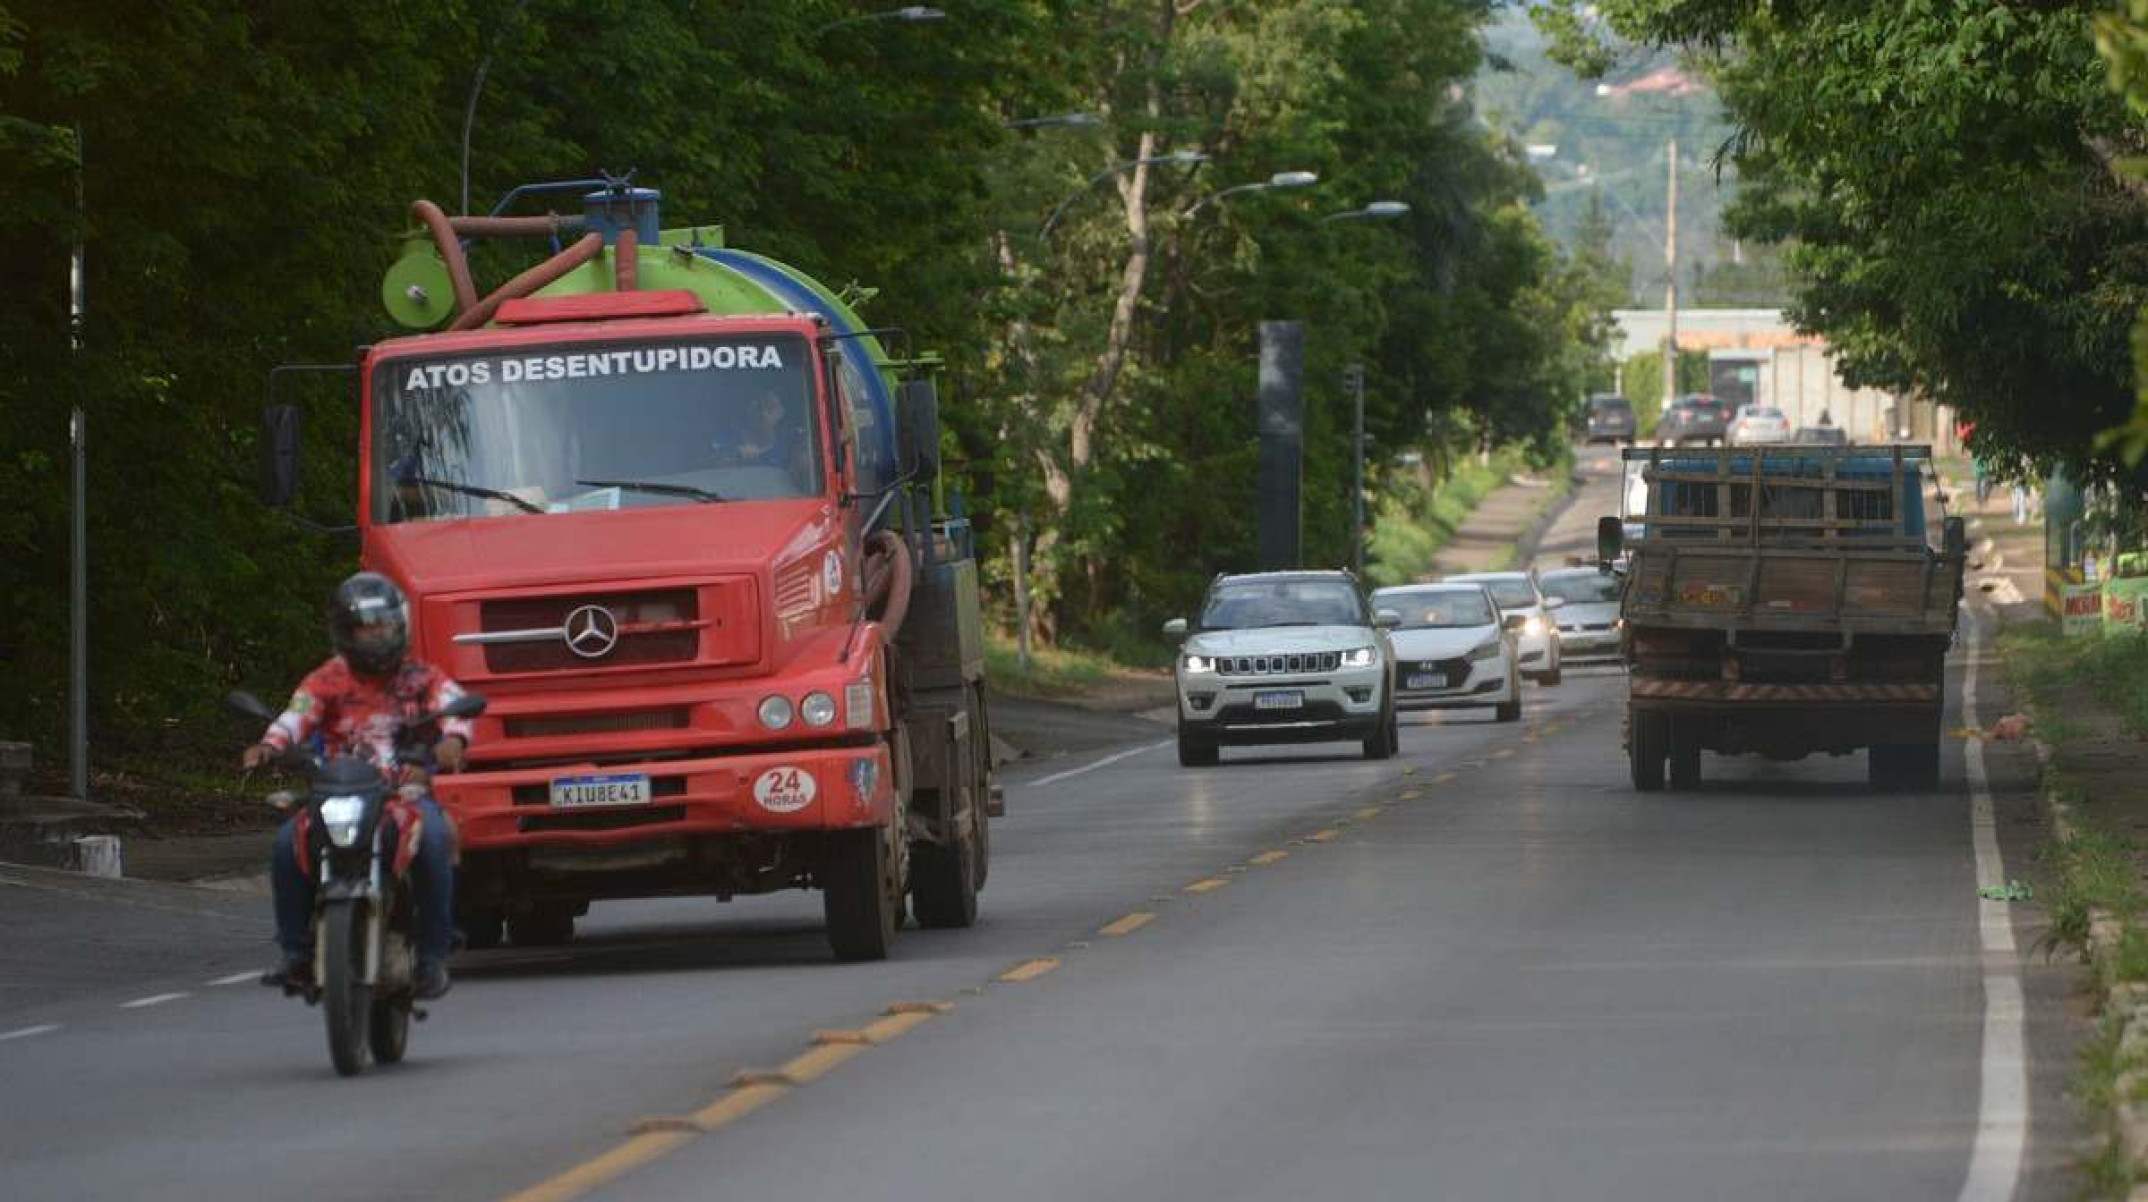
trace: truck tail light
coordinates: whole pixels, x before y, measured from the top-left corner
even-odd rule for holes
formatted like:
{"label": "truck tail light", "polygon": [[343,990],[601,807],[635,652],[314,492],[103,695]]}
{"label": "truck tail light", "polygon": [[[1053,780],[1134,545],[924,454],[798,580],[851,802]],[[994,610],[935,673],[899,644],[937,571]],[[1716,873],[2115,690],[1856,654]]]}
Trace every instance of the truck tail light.
{"label": "truck tail light", "polygon": [[844,693],[845,697],[846,724],[849,729],[872,729],[875,725],[875,691],[873,683],[869,678],[846,685]]}

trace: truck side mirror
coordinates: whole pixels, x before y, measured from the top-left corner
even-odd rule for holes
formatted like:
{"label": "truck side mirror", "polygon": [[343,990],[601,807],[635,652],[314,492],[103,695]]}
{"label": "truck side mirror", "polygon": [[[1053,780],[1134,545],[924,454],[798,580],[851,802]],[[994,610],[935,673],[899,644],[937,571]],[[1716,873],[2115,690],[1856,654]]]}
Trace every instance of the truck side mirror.
{"label": "truck side mirror", "polygon": [[291,507],[299,487],[301,456],[302,412],[296,405],[272,404],[263,409],[261,493],[264,504],[272,508],[281,509]]}
{"label": "truck side mirror", "polygon": [[1597,526],[1597,556],[1600,569],[1607,569],[1619,556],[1622,550],[1624,538],[1623,519],[1616,515],[1606,515],[1599,518]]}
{"label": "truck side mirror", "polygon": [[1966,530],[1963,516],[1949,516],[1943,521],[1942,550],[1947,557],[1965,557],[1967,549]]}
{"label": "truck side mirror", "polygon": [[922,484],[937,480],[940,470],[940,425],[935,385],[928,379],[906,381],[900,386],[897,399],[898,411],[897,421],[906,474]]}

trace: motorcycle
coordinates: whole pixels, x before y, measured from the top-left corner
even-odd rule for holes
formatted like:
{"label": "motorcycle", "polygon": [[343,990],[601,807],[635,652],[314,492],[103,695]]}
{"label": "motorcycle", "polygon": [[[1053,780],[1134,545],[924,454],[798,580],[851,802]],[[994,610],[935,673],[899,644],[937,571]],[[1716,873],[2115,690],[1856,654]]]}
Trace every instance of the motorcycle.
{"label": "motorcycle", "polygon": [[[367,758],[330,756],[294,747],[273,763],[305,774],[309,781],[303,801],[289,790],[271,794],[268,801],[279,810],[297,809],[296,851],[300,868],[315,878],[313,979],[310,985],[284,984],[285,993],[323,1007],[331,1059],[339,1076],[356,1075],[371,1061],[391,1065],[405,1056],[410,1021],[426,1018],[414,995],[417,937],[416,898],[408,877],[422,835],[421,785],[397,785]],[[396,758],[402,764],[425,765],[442,719],[476,717],[486,707],[483,697],[465,693],[438,711],[402,721],[396,737]],[[275,713],[251,693],[235,692],[226,697],[231,710],[267,724]]]}

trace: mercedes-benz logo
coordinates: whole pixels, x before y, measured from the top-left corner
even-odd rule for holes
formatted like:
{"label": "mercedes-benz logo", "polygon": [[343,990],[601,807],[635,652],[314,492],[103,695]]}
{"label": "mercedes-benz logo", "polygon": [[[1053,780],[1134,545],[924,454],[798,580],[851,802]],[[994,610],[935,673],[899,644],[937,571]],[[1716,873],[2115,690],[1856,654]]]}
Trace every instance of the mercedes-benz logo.
{"label": "mercedes-benz logo", "polygon": [[569,613],[563,626],[563,638],[569,650],[577,656],[588,659],[600,658],[610,653],[618,643],[619,633],[617,618],[602,605],[589,604],[578,607]]}

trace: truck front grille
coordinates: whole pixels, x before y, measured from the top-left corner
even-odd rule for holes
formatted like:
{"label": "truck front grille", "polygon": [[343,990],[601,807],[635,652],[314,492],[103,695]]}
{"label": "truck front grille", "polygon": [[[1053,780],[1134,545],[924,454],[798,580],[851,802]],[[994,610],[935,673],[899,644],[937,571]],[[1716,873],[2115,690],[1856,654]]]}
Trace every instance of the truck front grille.
{"label": "truck front grille", "polygon": [[617,642],[608,653],[594,658],[575,654],[563,638],[484,644],[485,668],[492,673],[519,673],[689,662],[695,659],[700,646],[700,629],[676,624],[697,622],[699,606],[696,589],[686,588],[596,595],[568,595],[487,600],[480,605],[480,631],[490,633],[564,628],[571,614],[587,605],[600,606],[611,614],[619,627]]}
{"label": "truck front grille", "polygon": [[1272,675],[1307,672],[1319,673],[1336,671],[1341,665],[1341,652],[1323,652],[1319,653],[1294,653],[1254,656],[1218,657],[1218,671],[1224,675],[1245,676]]}
{"label": "truck front grille", "polygon": [[507,738],[532,738],[674,729],[684,729],[690,725],[690,713],[683,706],[662,709],[621,711],[605,713],[564,714],[506,718],[502,724]]}

